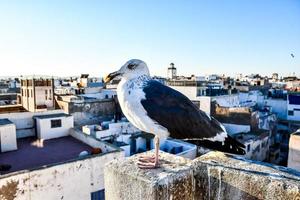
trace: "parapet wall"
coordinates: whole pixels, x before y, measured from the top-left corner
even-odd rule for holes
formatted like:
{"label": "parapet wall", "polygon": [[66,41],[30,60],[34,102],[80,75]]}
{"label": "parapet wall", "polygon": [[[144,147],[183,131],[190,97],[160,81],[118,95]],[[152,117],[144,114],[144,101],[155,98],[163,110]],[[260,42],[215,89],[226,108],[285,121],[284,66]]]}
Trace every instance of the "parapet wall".
{"label": "parapet wall", "polygon": [[115,112],[116,108],[115,107],[115,103],[113,99],[105,99],[99,100],[95,99],[97,100],[86,100],[83,102],[79,103],[73,102],[57,101],[58,105],[62,109],[67,113],[71,114],[74,118],[75,125],[85,125],[90,122],[96,122],[102,119],[101,115],[102,116],[113,116]]}
{"label": "parapet wall", "polygon": [[61,199],[66,200],[83,200],[92,198],[90,193],[104,189],[104,177],[103,172],[104,168],[104,164],[114,159],[122,159],[124,156],[124,152],[120,151],[117,151],[95,156],[89,156],[89,157],[76,160],[68,161],[65,163],[60,163],[48,166],[44,166],[36,169],[25,170],[3,175],[0,175],[0,200],[57,200]]}
{"label": "parapet wall", "polygon": [[161,152],[160,157],[161,167],[153,170],[142,170],[138,168],[136,164],[139,155],[131,157],[121,162],[114,161],[108,164],[105,169],[105,178],[106,198],[112,200],[131,200],[136,199],[155,200],[164,199],[181,200],[220,199],[218,200],[227,199],[233,200],[246,199],[290,199],[295,200],[300,198],[300,173],[287,168],[270,165],[263,163],[255,162],[228,155],[218,152],[211,152],[192,161],[188,160],[169,154]]}
{"label": "parapet wall", "polygon": [[252,116],[250,108],[246,107],[226,107],[218,106],[217,104],[213,103],[212,104],[212,115],[218,120],[223,123],[228,123],[244,125],[250,125],[251,123],[251,116]]}

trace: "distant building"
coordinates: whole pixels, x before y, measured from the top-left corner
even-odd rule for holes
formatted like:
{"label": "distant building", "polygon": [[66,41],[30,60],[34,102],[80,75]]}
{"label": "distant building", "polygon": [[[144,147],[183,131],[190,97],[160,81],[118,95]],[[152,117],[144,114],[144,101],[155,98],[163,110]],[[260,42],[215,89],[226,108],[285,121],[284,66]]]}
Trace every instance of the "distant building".
{"label": "distant building", "polygon": [[278,81],[279,77],[278,73],[273,73],[272,76],[272,80],[274,81]]}
{"label": "distant building", "polygon": [[102,121],[111,119],[119,112],[118,107],[118,103],[117,98],[115,98],[116,94],[116,90],[108,90],[104,89],[99,93],[90,94],[70,95],[55,95],[57,105],[61,109],[66,113],[72,115],[74,118],[75,125],[82,125],[99,123]]}
{"label": "distant building", "polygon": [[[154,143],[153,141],[154,135],[147,133],[142,132],[138,129],[134,127],[131,123],[123,119],[122,121],[114,122],[108,122],[110,121],[103,122],[99,125],[90,125],[82,127],[83,132],[89,135],[92,135],[98,139],[112,144],[117,146],[125,151],[125,155],[129,156],[150,150],[154,148]],[[196,145],[192,144],[179,140],[169,138],[160,145],[160,149],[163,151],[178,155],[186,158],[193,159],[196,157],[197,149]]]}
{"label": "distant building", "polygon": [[287,110],[287,119],[289,120],[300,121],[300,93],[290,93],[289,95],[288,93]]}
{"label": "distant building", "polygon": [[220,83],[213,83],[205,81],[200,80],[196,77],[189,77],[189,78],[170,80],[168,80],[166,84],[170,87],[180,92],[186,96],[202,110],[209,114],[211,110],[211,102],[217,100],[222,105],[226,104],[226,105],[230,104],[230,105],[234,104],[234,105],[238,106],[238,95],[236,90],[232,90],[224,89]]}
{"label": "distant building", "polygon": [[300,171],[300,130],[296,132],[292,134],[291,134],[289,142],[289,147],[288,162],[287,166],[289,167],[297,170]]}
{"label": "distant building", "polygon": [[33,78],[26,78],[21,80],[21,103],[23,107],[27,110],[31,112],[42,111],[48,110],[55,109],[54,88],[54,80],[50,78],[37,78],[31,77]]}
{"label": "distant building", "polygon": [[170,67],[168,67],[168,71],[167,76],[169,79],[173,79],[177,77],[177,70],[174,66],[174,63],[170,63]]}
{"label": "distant building", "polygon": [[233,135],[234,138],[246,146],[246,151],[245,158],[253,160],[263,161],[267,161],[269,159],[269,155],[270,137],[269,131],[263,130],[259,130],[261,131],[252,132],[252,131],[245,133],[238,133]]}

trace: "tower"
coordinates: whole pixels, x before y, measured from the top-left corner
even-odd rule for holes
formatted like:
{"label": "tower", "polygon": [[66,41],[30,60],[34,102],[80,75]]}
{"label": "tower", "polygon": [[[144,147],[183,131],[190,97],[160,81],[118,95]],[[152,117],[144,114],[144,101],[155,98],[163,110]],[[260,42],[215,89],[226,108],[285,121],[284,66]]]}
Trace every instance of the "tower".
{"label": "tower", "polygon": [[53,109],[55,108],[54,99],[54,80],[50,78],[38,78],[32,77],[30,78],[26,78],[21,80],[21,102],[23,107],[27,110],[31,112],[41,111],[49,109]]}
{"label": "tower", "polygon": [[170,67],[168,67],[168,73],[167,77],[170,79],[172,79],[176,78],[177,74],[177,70],[174,66],[174,63],[170,63]]}

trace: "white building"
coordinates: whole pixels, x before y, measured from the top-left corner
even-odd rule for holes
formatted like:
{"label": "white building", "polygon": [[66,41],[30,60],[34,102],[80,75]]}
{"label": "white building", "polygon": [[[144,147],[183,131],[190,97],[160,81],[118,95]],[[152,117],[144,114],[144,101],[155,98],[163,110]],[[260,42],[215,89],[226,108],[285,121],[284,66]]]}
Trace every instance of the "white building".
{"label": "white building", "polygon": [[59,113],[61,114],[56,114],[44,115],[34,116],[36,127],[37,138],[45,140],[50,139],[57,138],[69,135],[70,130],[73,128],[74,124],[74,120],[72,115],[65,114],[63,113]]}
{"label": "white building", "polygon": [[269,159],[269,155],[270,139],[269,131],[262,130],[260,131],[243,133],[239,133],[234,135],[234,138],[238,140],[240,142],[245,145],[246,149],[246,154],[243,156],[248,159],[261,161],[265,161]]}
{"label": "white building", "polygon": [[263,103],[258,106],[261,107],[269,107],[271,108],[271,112],[276,114],[278,118],[282,120],[286,120],[287,118],[287,100],[286,100],[279,98],[278,99],[272,98],[267,98],[269,99],[264,99]]}
{"label": "white building", "polygon": [[6,119],[0,119],[0,150],[1,150],[0,152],[4,152],[16,150],[17,149],[16,134],[16,127],[10,120]]}
{"label": "white building", "polygon": [[300,171],[300,132],[296,132],[296,133],[291,134],[289,142],[289,149],[288,160],[288,164],[287,166],[289,167],[297,170]]}
{"label": "white building", "polygon": [[6,118],[10,120],[16,127],[16,133],[17,139],[20,138],[30,137],[33,136],[37,136],[36,133],[36,127],[34,117],[37,116],[45,115],[60,114],[64,113],[63,110],[46,110],[48,111],[36,112],[18,112],[4,113],[0,114],[0,119],[4,119]]}
{"label": "white building", "polygon": [[[139,129],[135,128],[131,123],[124,120],[116,123],[112,122],[102,122],[101,126],[97,125],[89,125],[82,128],[84,133],[90,135],[94,135],[98,139],[108,142],[124,150],[126,156],[130,156],[134,154],[139,153],[150,150],[154,148],[154,143],[153,141],[154,135],[146,133],[142,133]],[[197,149],[196,145],[191,144],[180,140],[176,140],[169,137],[167,140],[161,143],[160,148],[161,150],[188,158],[193,160],[196,156]]]}
{"label": "white building", "polygon": [[300,94],[296,93],[298,94],[290,94],[288,95],[287,104],[287,119],[289,120],[300,121]]}

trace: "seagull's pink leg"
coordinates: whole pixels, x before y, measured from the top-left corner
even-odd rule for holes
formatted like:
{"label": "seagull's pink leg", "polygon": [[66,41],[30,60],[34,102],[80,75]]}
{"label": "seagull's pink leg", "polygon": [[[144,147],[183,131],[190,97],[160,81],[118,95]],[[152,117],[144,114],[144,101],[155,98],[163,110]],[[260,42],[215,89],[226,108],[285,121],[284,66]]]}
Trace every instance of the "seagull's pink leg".
{"label": "seagull's pink leg", "polygon": [[159,167],[159,139],[156,135],[154,139],[155,145],[155,152],[154,156],[152,155],[147,156],[143,156],[139,157],[138,163],[137,163],[139,168],[144,169],[153,169]]}

